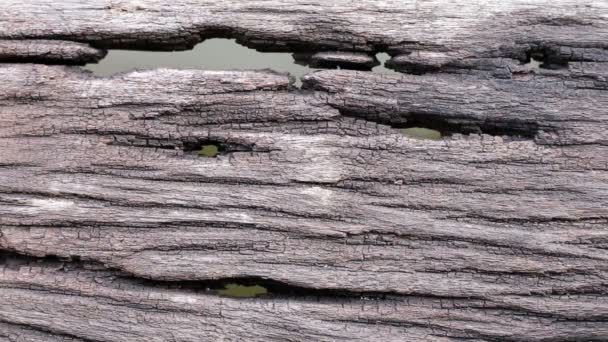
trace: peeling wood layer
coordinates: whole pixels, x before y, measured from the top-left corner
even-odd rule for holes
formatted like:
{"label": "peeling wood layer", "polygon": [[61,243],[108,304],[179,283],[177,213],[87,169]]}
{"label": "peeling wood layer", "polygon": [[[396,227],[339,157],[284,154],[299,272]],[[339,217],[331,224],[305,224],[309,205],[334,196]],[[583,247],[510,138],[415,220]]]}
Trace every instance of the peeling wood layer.
{"label": "peeling wood layer", "polygon": [[86,44],[78,43],[69,41],[51,40],[0,40],[0,62],[5,63],[15,62],[16,63],[29,63],[34,62],[52,64],[72,64],[83,65],[87,63],[98,62],[106,55],[106,51],[93,48]]}
{"label": "peeling wood layer", "polygon": [[[388,1],[331,2],[269,1],[62,1],[9,1],[0,12],[0,304],[0,341],[285,341],[603,341],[608,339],[608,100],[607,5],[598,1],[508,1],[504,2]],[[372,68],[377,62],[373,54],[387,50],[393,57],[388,65],[409,75],[383,75],[351,70],[326,70],[304,76],[302,89],[295,89],[289,75],[268,71],[140,70],[101,79],[74,66],[34,64],[80,64],[101,59],[105,48],[185,49],[208,37],[230,37],[257,49],[294,52],[300,61],[323,67]],[[252,299],[225,298],[207,290],[210,285],[242,278],[274,286],[276,293]],[[438,129],[446,135],[441,141],[404,138],[399,129],[416,126]],[[204,146],[213,146],[218,153],[198,154]],[[541,67],[525,63],[534,57]]]}

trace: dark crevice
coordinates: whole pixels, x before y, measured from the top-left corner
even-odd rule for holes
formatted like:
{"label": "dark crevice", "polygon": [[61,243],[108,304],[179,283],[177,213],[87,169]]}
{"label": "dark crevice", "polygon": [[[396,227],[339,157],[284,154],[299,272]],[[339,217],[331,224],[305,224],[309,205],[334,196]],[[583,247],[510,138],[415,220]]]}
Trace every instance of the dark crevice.
{"label": "dark crevice", "polygon": [[456,134],[483,134],[495,136],[507,136],[515,138],[532,139],[538,134],[538,125],[533,122],[509,121],[491,121],[475,122],[470,119],[464,118],[447,118],[441,115],[422,113],[409,113],[407,116],[407,122],[403,125],[392,126],[398,128],[421,127],[434,130],[441,132],[442,136],[450,136]]}
{"label": "dark crevice", "polygon": [[270,152],[270,150],[257,148],[254,144],[246,144],[208,139],[192,139],[184,138],[183,140],[163,139],[138,135],[116,133],[111,135],[113,140],[107,145],[122,146],[129,146],[164,150],[183,151],[185,154],[203,157],[215,157],[219,155],[226,155],[237,152]]}
{"label": "dark crevice", "polygon": [[[186,280],[170,280],[148,279],[134,275],[96,261],[88,260],[76,255],[66,258],[49,255],[42,257],[38,257],[7,250],[0,250],[0,272],[3,267],[17,271],[22,267],[40,266],[60,271],[68,272],[73,271],[98,271],[110,278],[114,279],[118,278],[129,282],[134,282],[147,287],[180,290],[196,293],[235,297],[246,297],[244,296],[233,296],[225,291],[234,286],[257,288],[255,297],[268,298],[296,298],[314,300],[328,299],[332,300],[341,299],[397,300],[409,297],[442,298],[459,298],[457,297],[445,297],[428,294],[414,294],[406,295],[390,292],[355,291],[344,289],[320,289],[310,288],[262,277],[231,277],[215,279],[190,281]],[[260,293],[259,289],[264,289],[264,293]]]}
{"label": "dark crevice", "polygon": [[[86,260],[76,255],[66,258],[49,255],[38,257],[6,250],[0,250],[0,270],[4,267],[17,271],[22,267],[30,267],[34,265],[67,272],[72,271],[85,270],[105,272],[108,276],[138,283],[144,286],[187,291],[190,292],[233,297],[289,298],[295,297],[319,300],[323,298],[334,299],[364,298],[371,300],[377,300],[396,299],[405,296],[393,293],[375,292],[356,292],[348,290],[332,289],[314,289],[286,283],[267,278],[257,277],[232,277],[206,280],[186,281],[179,281],[147,279],[127,273],[119,269],[108,266],[96,261]],[[254,293],[254,295],[246,296],[231,292],[236,287],[236,291],[240,291]]]}
{"label": "dark crevice", "polygon": [[469,118],[451,116],[446,118],[446,115],[431,113],[410,113],[378,114],[347,110],[343,108],[336,107],[343,116],[359,118],[390,126],[400,130],[406,135],[408,134],[402,130],[415,128],[420,129],[430,130],[435,132],[428,132],[431,139],[437,139],[443,137],[448,137],[457,134],[483,134],[487,135],[508,137],[512,140],[517,140],[521,139],[526,140],[534,139],[537,135],[539,131],[539,127],[537,123],[533,122],[525,122],[512,120],[496,121],[475,121]]}
{"label": "dark crevice", "polygon": [[399,298],[404,296],[395,293],[355,291],[343,289],[317,289],[299,286],[267,278],[257,277],[232,277],[219,279],[188,281],[172,281],[144,280],[143,283],[149,286],[156,286],[160,285],[172,289],[178,289],[187,290],[195,292],[204,292],[233,297],[242,297],[237,295],[233,295],[225,292],[229,288],[239,286],[245,290],[253,288],[264,289],[265,293],[256,295],[250,297],[273,298],[315,298],[319,299],[324,298],[329,298],[333,299],[340,298],[344,299],[353,298],[363,298],[373,300],[382,300]]}
{"label": "dark crevice", "polygon": [[[6,324],[11,326],[20,327],[26,330],[29,330],[44,334],[51,335],[57,337],[61,337],[61,341],[69,341],[92,342],[105,342],[100,340],[95,340],[83,337],[52,329],[35,324],[29,324],[17,323],[7,320],[0,318],[0,323]],[[0,332],[0,337],[4,335]],[[11,338],[9,341],[13,341]]]}
{"label": "dark crevice", "polygon": [[[545,312],[494,301],[490,299],[476,296],[441,296],[430,293],[417,293],[401,294],[390,292],[362,292],[340,289],[319,289],[309,288],[261,277],[237,277],[195,281],[174,281],[145,279],[96,262],[83,261],[77,256],[66,258],[58,258],[54,256],[40,257],[32,257],[18,253],[0,250],[0,272],[4,266],[16,271],[23,267],[43,267],[60,272],[76,272],[81,279],[89,278],[102,285],[121,289],[141,287],[149,289],[159,289],[206,295],[239,298],[282,299],[295,299],[303,301],[327,301],[347,303],[354,300],[401,302],[420,299],[435,303],[444,301],[448,304],[454,301],[462,301],[462,306],[455,307],[481,310],[490,313],[494,311],[502,312],[509,311],[522,315],[579,322],[606,322],[606,317],[602,313],[579,318],[566,314]],[[7,287],[23,288],[33,291],[42,291],[53,293],[70,294],[71,292],[51,287],[22,284],[14,284]],[[564,292],[529,294],[532,296],[589,294],[590,295],[601,295],[605,293],[599,289],[593,288],[588,291],[573,293]],[[139,307],[139,303],[132,303],[127,305]],[[397,325],[409,324],[398,320]],[[89,296],[81,293],[72,293],[81,296]],[[392,324],[388,321],[380,324]],[[125,305],[122,301],[119,305]]]}
{"label": "dark crevice", "polygon": [[566,59],[564,59],[560,52],[560,48],[556,46],[546,46],[542,47],[537,47],[530,50],[527,54],[526,59],[524,63],[544,69],[557,70],[564,69],[568,69],[569,61]]}
{"label": "dark crevice", "polygon": [[39,267],[48,267],[52,269],[68,271],[80,269],[101,270],[106,269],[103,263],[92,260],[83,260],[81,256],[77,255],[72,255],[68,257],[62,257],[52,254],[47,254],[43,256],[35,256],[5,249],[4,250],[0,249],[0,269],[4,267],[11,270],[18,270],[22,267],[38,266]]}
{"label": "dark crevice", "polygon": [[103,55],[93,57],[89,57],[85,55],[80,56],[78,59],[67,59],[60,56],[51,56],[47,55],[33,56],[24,57],[20,56],[2,57],[0,55],[0,64],[5,63],[32,63],[43,64],[53,66],[65,65],[66,66],[83,66],[89,63],[97,63],[103,59],[106,55],[104,52]]}
{"label": "dark crevice", "polygon": [[[437,131],[443,136],[451,136],[457,134],[481,134],[508,137],[512,140],[532,140],[538,135],[540,128],[538,122],[509,119],[483,119],[472,116],[468,117],[464,114],[455,114],[447,112],[414,112],[410,111],[402,112],[398,110],[390,112],[388,108],[368,107],[353,105],[339,101],[329,101],[328,104],[339,111],[342,116],[372,121],[379,124],[390,126],[397,129],[422,128]],[[302,88],[308,91],[329,91],[313,77],[305,77]],[[549,130],[548,126],[543,128],[545,132]]]}
{"label": "dark crevice", "polygon": [[267,150],[261,151],[263,150],[256,149],[255,145],[248,145],[233,143],[222,142],[211,140],[197,140],[193,141],[187,141],[183,142],[182,150],[186,153],[198,155],[200,157],[215,157],[219,155],[225,155],[237,152],[270,152]]}

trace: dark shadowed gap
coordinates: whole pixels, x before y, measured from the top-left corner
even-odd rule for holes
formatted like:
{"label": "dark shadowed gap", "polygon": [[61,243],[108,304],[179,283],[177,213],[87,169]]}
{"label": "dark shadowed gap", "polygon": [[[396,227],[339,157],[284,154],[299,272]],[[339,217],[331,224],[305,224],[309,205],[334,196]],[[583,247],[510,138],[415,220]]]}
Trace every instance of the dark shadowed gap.
{"label": "dark shadowed gap", "polygon": [[[270,69],[281,72],[287,72],[296,77],[296,87],[301,85],[300,77],[317,69],[315,69],[296,63],[291,53],[278,53],[260,52],[238,44],[235,40],[225,39],[209,39],[197,45],[193,50],[169,52],[126,50],[110,50],[107,56],[98,63],[87,64],[84,68],[99,76],[109,76],[119,73],[137,69],[169,68],[180,69],[229,70],[253,70]],[[397,73],[381,65],[374,68],[373,72],[390,73]],[[382,64],[390,57],[386,54],[377,54]]]}
{"label": "dark shadowed gap", "polygon": [[538,134],[539,130],[538,123],[534,122],[532,117],[530,121],[516,120],[501,120],[491,121],[489,120],[481,121],[470,118],[453,116],[447,117],[444,115],[433,113],[414,113],[410,112],[404,113],[373,113],[363,110],[352,110],[336,107],[344,117],[348,117],[361,118],[370,121],[389,126],[397,130],[404,136],[409,138],[420,139],[437,140],[457,134],[473,135],[482,134],[494,136],[508,137],[513,140],[526,140],[533,139]]}
{"label": "dark shadowed gap", "polygon": [[536,49],[529,52],[527,57],[526,64],[531,67],[537,69],[539,68],[556,70],[561,69],[568,69],[568,60],[563,59],[560,55],[558,51],[553,51],[550,49]]}
{"label": "dark shadowed gap", "polygon": [[94,260],[86,260],[80,256],[60,257],[53,255],[38,257],[7,250],[0,250],[0,272],[4,267],[18,272],[21,268],[42,267],[67,272],[71,271],[98,272],[98,280],[109,279],[113,281],[119,279],[129,282],[134,285],[141,285],[153,288],[171,289],[204,294],[208,294],[240,298],[260,297],[265,298],[319,298],[346,299],[354,298],[372,300],[402,299],[407,296],[391,292],[363,292],[341,289],[309,288],[261,277],[235,277],[201,280],[157,280],[138,277],[124,271]]}
{"label": "dark shadowed gap", "polygon": [[214,279],[191,281],[169,281],[134,278],[127,274],[123,274],[123,279],[129,279],[140,282],[148,286],[157,286],[165,288],[191,291],[197,293],[203,293],[238,298],[255,298],[259,297],[264,298],[295,297],[323,298],[362,298],[380,300],[390,298],[398,298],[403,296],[395,293],[385,292],[362,292],[340,289],[323,289],[303,287],[296,285],[289,284],[271,279],[256,277],[239,277]]}
{"label": "dark shadowed gap", "polygon": [[[218,156],[235,152],[249,152],[254,151],[254,146],[223,142],[211,141],[187,141],[183,143],[182,150],[186,153],[196,155],[200,157],[213,158]],[[266,152],[264,151],[258,151],[261,152]]]}
{"label": "dark shadowed gap", "polygon": [[507,136],[513,139],[532,139],[538,134],[538,126],[535,122],[510,121],[495,121],[473,122],[465,118],[447,118],[437,115],[426,113],[410,113],[407,117],[407,123],[399,125],[388,122],[382,122],[400,130],[403,135],[408,137],[420,139],[440,140],[441,138],[457,134],[484,134],[494,136]]}
{"label": "dark shadowed gap", "polygon": [[259,149],[254,145],[248,145],[234,142],[210,140],[203,139],[199,140],[190,138],[182,140],[172,139],[158,139],[140,135],[128,135],[112,134],[113,139],[106,144],[116,146],[128,146],[172,151],[181,150],[187,155],[193,155],[201,157],[213,158],[219,155],[224,155],[236,152],[270,152],[267,150]]}

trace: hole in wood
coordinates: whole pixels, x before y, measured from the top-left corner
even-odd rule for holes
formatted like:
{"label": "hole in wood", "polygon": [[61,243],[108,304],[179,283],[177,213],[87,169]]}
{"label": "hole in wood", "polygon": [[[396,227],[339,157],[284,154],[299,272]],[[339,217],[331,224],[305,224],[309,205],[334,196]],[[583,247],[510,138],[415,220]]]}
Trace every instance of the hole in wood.
{"label": "hole in wood", "polygon": [[266,278],[254,277],[237,277],[231,278],[212,279],[195,281],[168,281],[144,279],[136,279],[149,286],[160,286],[172,289],[188,290],[199,293],[204,293],[237,298],[247,298],[261,297],[263,298],[310,297],[323,298],[321,297],[342,298],[363,298],[371,300],[385,299],[391,296],[399,296],[393,293],[363,292],[355,292],[347,290],[335,289],[319,289],[302,287]]}
{"label": "hole in wood", "polygon": [[551,69],[549,70],[568,69],[568,61],[563,59],[559,56],[558,52],[550,51],[552,50],[547,48],[545,49],[538,49],[530,51],[528,54],[526,62],[523,64],[533,69]]}
{"label": "hole in wood", "polygon": [[[235,152],[250,152],[254,151],[255,146],[237,143],[227,142],[223,142],[212,140],[188,140],[184,141],[171,139],[166,139],[136,135],[126,135],[114,134],[107,143],[108,145],[140,147],[145,148],[151,148],[159,150],[167,150],[172,151],[181,150],[187,154],[194,155],[200,157],[213,158],[218,156]],[[256,152],[270,152],[267,150],[261,149],[257,149]]]}
{"label": "hole in wood", "polygon": [[[109,50],[107,56],[98,63],[87,64],[84,69],[91,71],[96,75],[105,77],[120,73],[138,69],[167,68],[182,69],[227,70],[249,70],[270,69],[280,72],[287,72],[295,77],[295,86],[301,86],[300,78],[306,74],[319,69],[309,66],[309,60],[298,59],[304,54],[268,52],[260,52],[241,45],[231,39],[209,39],[197,45],[192,50],[171,52],[163,51],[117,50]],[[387,54],[378,54],[378,58],[382,63],[374,68],[373,72],[386,73],[397,73],[384,67],[384,62],[390,58]],[[318,67],[337,68],[340,63],[348,66],[347,62],[335,62],[333,63],[319,63]]]}
{"label": "hole in wood", "polygon": [[18,271],[23,268],[40,267],[47,267],[64,271],[95,270],[104,270],[105,275],[114,278],[131,281],[135,284],[141,284],[145,286],[166,289],[177,289],[194,293],[201,293],[232,297],[245,298],[259,297],[268,298],[290,297],[329,298],[363,298],[369,300],[377,300],[401,296],[391,292],[359,292],[340,289],[328,289],[310,288],[293,285],[271,279],[258,277],[240,277],[198,280],[159,280],[139,278],[133,275],[92,260],[82,260],[79,256],[60,257],[53,255],[38,257],[22,254],[11,251],[0,251],[0,269],[4,268]]}
{"label": "hole in wood", "polygon": [[543,62],[541,59],[531,58],[527,61],[527,62],[523,64],[532,70],[537,70],[541,68],[542,68]]}

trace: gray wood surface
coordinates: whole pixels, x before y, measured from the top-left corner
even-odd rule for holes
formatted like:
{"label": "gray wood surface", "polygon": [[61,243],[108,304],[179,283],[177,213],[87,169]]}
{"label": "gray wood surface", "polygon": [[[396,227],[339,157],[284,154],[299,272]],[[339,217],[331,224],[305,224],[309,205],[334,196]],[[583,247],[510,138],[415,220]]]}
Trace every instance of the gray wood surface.
{"label": "gray wood surface", "polygon": [[[0,341],[608,341],[608,5],[602,1],[356,1],[102,1],[29,1],[4,1],[0,6],[0,271]],[[66,64],[80,64],[103,58],[106,48],[184,49],[208,37],[231,37],[258,49],[310,54],[320,62],[373,65],[375,52],[390,52],[389,66],[404,72],[401,76],[349,70],[325,70],[304,76],[302,90],[294,87],[288,75],[267,71],[141,70],[103,78]],[[257,298],[227,298],[212,289],[232,280],[266,285],[271,293]],[[444,133],[442,140],[419,140],[403,136],[399,129],[412,126],[436,128]],[[196,153],[208,143],[219,146],[220,154],[210,159]],[[542,60],[542,69],[525,63],[531,56]]]}

